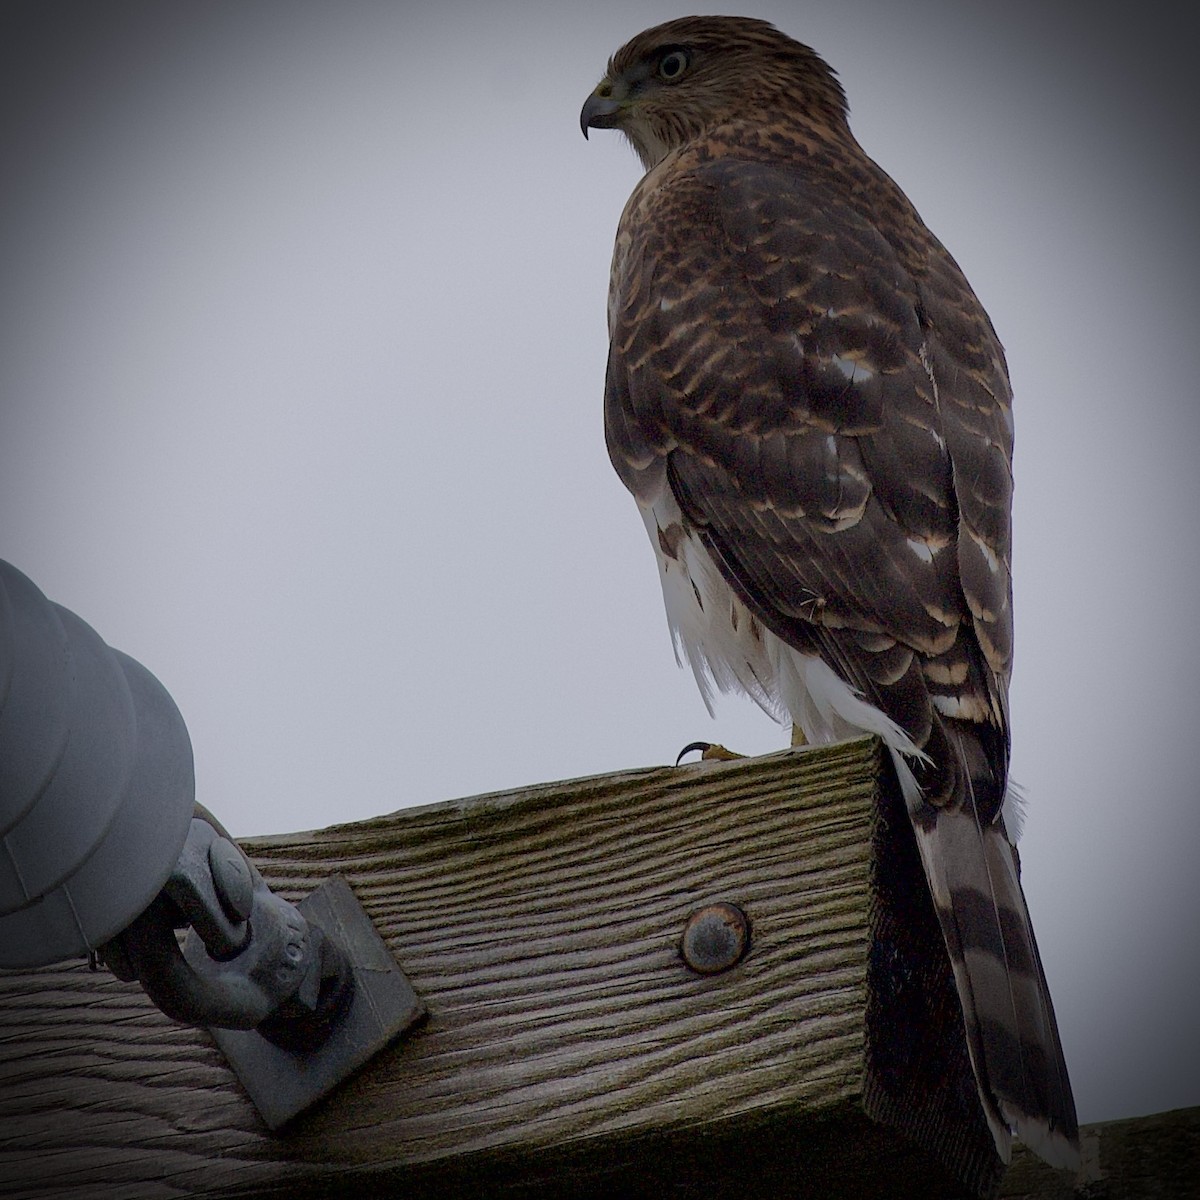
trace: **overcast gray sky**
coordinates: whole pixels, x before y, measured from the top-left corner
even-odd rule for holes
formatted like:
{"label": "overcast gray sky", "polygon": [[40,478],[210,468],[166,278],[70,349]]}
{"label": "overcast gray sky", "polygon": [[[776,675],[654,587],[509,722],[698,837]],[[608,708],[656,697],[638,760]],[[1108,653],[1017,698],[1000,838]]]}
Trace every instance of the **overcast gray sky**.
{"label": "overcast gray sky", "polygon": [[1084,1121],[1200,1104],[1196,743],[1200,734],[1198,402],[1194,99],[1182,20],[1175,7],[889,0],[729,4],[464,2],[117,2],[6,4],[0,47],[0,554],[163,680],[189,722],[200,797],[237,834],[294,831],[490,790],[668,761],[701,736],[757,753],[783,746],[784,734],[746,701],[725,700],[714,724],[671,653],[651,551],[635,509],[606,462],[601,423],[606,276],[616,220],[640,170],[618,135],[579,136],[578,110],[614,48],[643,27],[690,10],[761,15],[820,51],[842,75],[859,141],[897,180],[965,269],[1006,343],[1016,394],[1014,773],[1031,794],[1023,873]]}

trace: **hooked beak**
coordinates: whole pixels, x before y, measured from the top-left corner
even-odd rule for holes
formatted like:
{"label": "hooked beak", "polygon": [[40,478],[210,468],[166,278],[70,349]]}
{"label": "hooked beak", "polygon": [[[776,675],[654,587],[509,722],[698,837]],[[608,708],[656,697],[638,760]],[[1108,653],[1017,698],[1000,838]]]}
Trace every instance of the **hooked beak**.
{"label": "hooked beak", "polygon": [[[589,128],[599,128],[604,129],[616,127],[620,120],[623,104],[613,96],[611,86],[603,84],[590,95],[583,106],[580,116],[581,129],[586,140]],[[608,93],[602,95],[602,90]]]}

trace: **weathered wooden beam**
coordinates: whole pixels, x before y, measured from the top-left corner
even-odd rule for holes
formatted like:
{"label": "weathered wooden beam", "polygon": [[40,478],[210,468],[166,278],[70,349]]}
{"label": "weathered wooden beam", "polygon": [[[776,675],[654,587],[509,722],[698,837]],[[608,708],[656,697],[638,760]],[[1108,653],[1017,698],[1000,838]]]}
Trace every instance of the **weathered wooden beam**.
{"label": "weathered wooden beam", "polygon": [[1016,1146],[1011,1167],[1004,1179],[1000,1193],[1002,1200],[1194,1200],[1200,1193],[1200,1108],[1190,1108],[1136,1118],[1086,1125],[1080,1130],[1083,1165],[1079,1180],[1048,1167],[1024,1147]]}
{"label": "weathered wooden beam", "polygon": [[[924,1200],[992,1189],[1001,1175],[972,1090],[952,984],[933,917],[909,835],[875,741],[866,739],[737,762],[626,772],[420,808],[315,832],[242,842],[274,888],[297,900],[332,873],[346,877],[429,1009],[429,1020],[282,1133],[269,1134],[207,1034],[169,1023],[135,987],[75,965],[0,975],[0,1188],[10,1196],[149,1197],[360,1195],[365,1188],[407,1196],[920,1196]],[[679,942],[687,916],[699,905],[732,900],[750,916],[753,943],[746,959],[721,975],[698,976],[680,959]]]}

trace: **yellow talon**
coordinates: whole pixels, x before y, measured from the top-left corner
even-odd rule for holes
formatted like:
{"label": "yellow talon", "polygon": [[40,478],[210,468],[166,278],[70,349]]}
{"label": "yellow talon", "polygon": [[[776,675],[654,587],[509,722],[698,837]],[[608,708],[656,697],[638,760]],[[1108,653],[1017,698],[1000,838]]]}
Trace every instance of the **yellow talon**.
{"label": "yellow talon", "polygon": [[677,767],[685,755],[694,750],[700,751],[701,761],[729,761],[744,758],[744,755],[734,752],[719,744],[703,742],[693,742],[683,748],[677,757],[676,762]]}
{"label": "yellow talon", "polygon": [[711,744],[701,753],[701,759],[707,761],[729,761],[744,758],[745,755],[730,750],[719,744]]}

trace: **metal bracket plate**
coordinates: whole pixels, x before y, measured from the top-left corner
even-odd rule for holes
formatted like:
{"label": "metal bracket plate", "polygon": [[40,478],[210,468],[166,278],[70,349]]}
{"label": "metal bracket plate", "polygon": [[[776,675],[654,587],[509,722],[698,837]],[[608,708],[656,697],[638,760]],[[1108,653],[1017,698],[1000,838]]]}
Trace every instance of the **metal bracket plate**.
{"label": "metal bracket plate", "polygon": [[267,1126],[274,1131],[330,1092],[427,1013],[424,1004],[416,994],[345,879],[339,876],[329,879],[297,905],[306,920],[317,925],[342,948],[351,964],[355,984],[352,1002],[326,1041],[312,1052],[294,1053],[277,1047],[256,1032],[209,1027],[209,1031],[241,1081]]}

